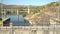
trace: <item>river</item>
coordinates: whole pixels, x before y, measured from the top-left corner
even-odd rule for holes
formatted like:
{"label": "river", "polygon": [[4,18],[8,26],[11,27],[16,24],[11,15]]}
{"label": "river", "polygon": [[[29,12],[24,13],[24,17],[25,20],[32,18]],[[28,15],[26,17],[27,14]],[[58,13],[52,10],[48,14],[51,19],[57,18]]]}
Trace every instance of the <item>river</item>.
{"label": "river", "polygon": [[[29,23],[26,23],[24,20],[23,16],[21,15],[16,16],[18,15],[7,15],[4,17],[9,18],[10,18],[10,20],[13,24],[13,26],[29,26]],[[1,17],[3,18],[3,16],[0,16]]]}

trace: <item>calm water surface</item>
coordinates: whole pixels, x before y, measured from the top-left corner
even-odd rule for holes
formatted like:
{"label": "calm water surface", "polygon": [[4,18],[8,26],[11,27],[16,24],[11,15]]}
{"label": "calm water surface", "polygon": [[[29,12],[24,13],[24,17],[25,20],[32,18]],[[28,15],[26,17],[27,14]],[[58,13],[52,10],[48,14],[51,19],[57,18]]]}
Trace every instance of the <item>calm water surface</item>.
{"label": "calm water surface", "polygon": [[[24,20],[23,16],[21,15],[16,16],[18,15],[6,15],[6,19],[7,17],[11,19],[10,20],[13,24],[15,26],[29,26],[29,23],[26,23]],[[1,17],[3,18],[3,16],[0,16]]]}

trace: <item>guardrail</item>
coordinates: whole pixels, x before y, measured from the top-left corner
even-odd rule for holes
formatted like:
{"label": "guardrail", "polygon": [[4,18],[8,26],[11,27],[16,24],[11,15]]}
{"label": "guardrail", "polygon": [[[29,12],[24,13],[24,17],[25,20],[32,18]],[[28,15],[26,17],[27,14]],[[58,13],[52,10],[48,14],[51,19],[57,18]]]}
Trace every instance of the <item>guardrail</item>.
{"label": "guardrail", "polygon": [[[0,29],[0,34],[56,34],[60,34],[60,25],[51,25],[49,26],[1,26]],[[26,33],[26,32],[27,32],[28,33]],[[51,33],[51,32],[52,32],[53,33]]]}

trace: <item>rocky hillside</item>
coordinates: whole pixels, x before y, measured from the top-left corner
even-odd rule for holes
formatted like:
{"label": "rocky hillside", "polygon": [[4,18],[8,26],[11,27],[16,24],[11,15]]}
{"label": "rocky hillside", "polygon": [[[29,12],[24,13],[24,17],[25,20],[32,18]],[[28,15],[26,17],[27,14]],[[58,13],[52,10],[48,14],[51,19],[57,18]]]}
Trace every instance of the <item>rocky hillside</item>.
{"label": "rocky hillside", "polygon": [[[51,3],[50,3],[46,5],[42,6],[42,9],[40,6],[40,12],[36,13],[32,15],[30,14],[25,17],[25,19],[29,21],[29,23],[31,23],[33,25],[49,25],[50,23],[50,17],[56,17],[58,11],[60,11],[59,9],[60,9],[59,7],[60,5],[59,6],[60,2],[53,2]],[[29,17],[29,15],[30,15],[30,16]]]}

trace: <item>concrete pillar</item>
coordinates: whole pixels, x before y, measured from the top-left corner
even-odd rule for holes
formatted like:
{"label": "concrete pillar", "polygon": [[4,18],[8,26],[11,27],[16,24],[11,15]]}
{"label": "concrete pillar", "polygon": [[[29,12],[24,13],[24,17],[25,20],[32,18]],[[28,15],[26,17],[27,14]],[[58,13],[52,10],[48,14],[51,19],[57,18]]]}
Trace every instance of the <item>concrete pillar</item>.
{"label": "concrete pillar", "polygon": [[45,34],[49,34],[49,30],[44,30],[43,34],[44,33]]}
{"label": "concrete pillar", "polygon": [[9,9],[11,10],[11,14],[13,14],[13,9]]}
{"label": "concrete pillar", "polygon": [[10,27],[14,26],[13,25],[13,23],[10,23]]}
{"label": "concrete pillar", "polygon": [[10,23],[10,27],[11,29],[10,34],[14,34],[15,33],[13,27],[13,23]]}
{"label": "concrete pillar", "polygon": [[56,34],[60,34],[60,29],[57,29],[56,32]]}
{"label": "concrete pillar", "polygon": [[19,15],[19,12],[17,8],[17,15]]}
{"label": "concrete pillar", "polygon": [[53,31],[49,31],[49,34],[53,34]]}
{"label": "concrete pillar", "polygon": [[29,6],[28,5],[28,15],[30,12]]}
{"label": "concrete pillar", "polygon": [[30,34],[37,34],[37,30],[32,30],[32,33]]}
{"label": "concrete pillar", "polygon": [[56,32],[56,28],[55,27],[53,28],[50,30],[49,29],[49,34],[58,34]]}
{"label": "concrete pillar", "polygon": [[5,11],[3,11],[4,13],[3,15],[5,19],[6,15],[6,9],[2,9]]}
{"label": "concrete pillar", "polygon": [[43,34],[43,30],[37,30],[37,34]]}

